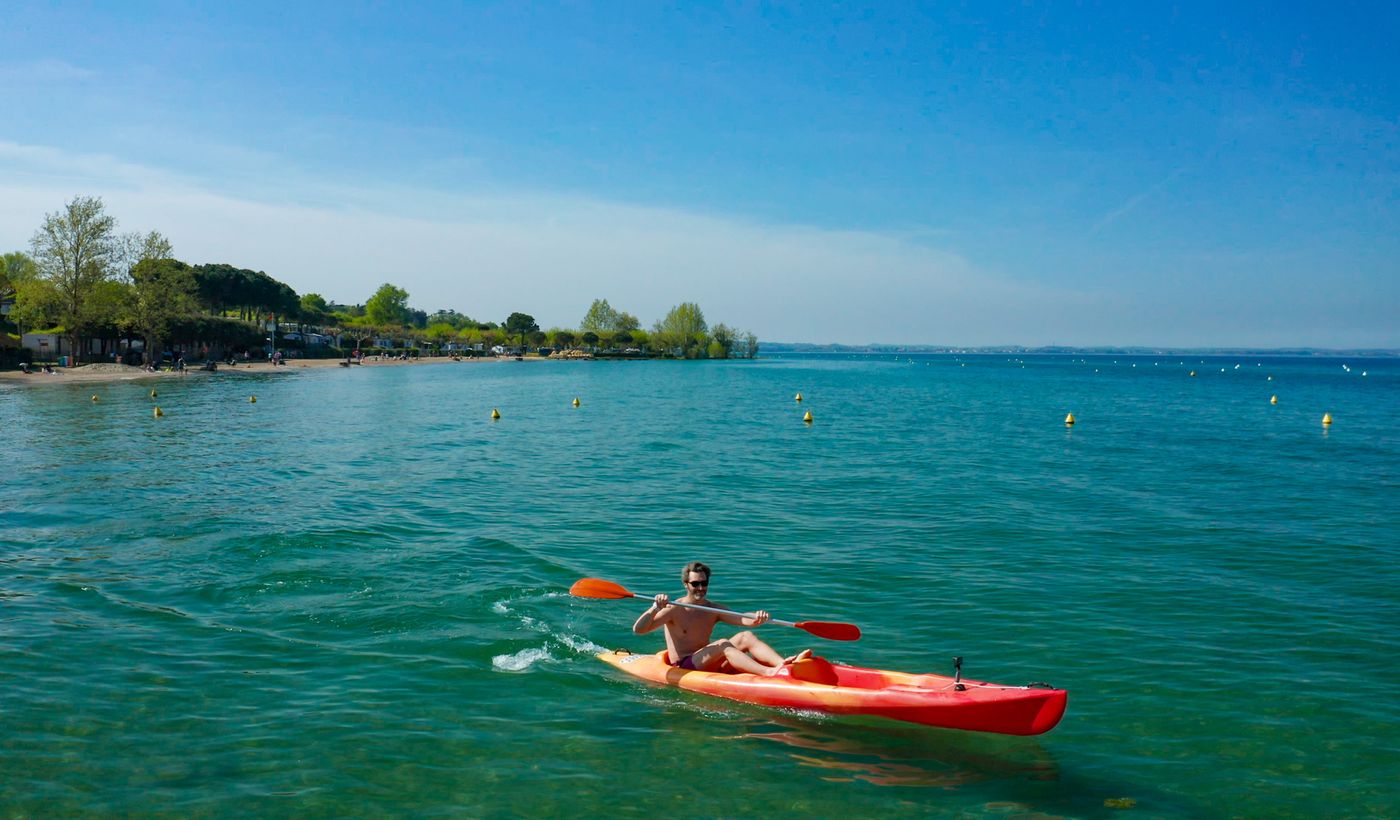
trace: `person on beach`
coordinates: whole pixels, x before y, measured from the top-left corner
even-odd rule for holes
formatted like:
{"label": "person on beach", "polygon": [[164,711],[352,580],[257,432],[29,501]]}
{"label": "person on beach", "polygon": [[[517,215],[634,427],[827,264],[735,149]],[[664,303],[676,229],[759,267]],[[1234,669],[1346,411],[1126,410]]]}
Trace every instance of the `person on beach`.
{"label": "person on beach", "polygon": [[[711,640],[712,631],[718,623],[747,627],[759,626],[769,620],[769,613],[761,610],[752,614],[738,613],[720,614],[673,605],[665,592],[655,596],[652,605],[634,622],[633,633],[644,634],[663,627],[670,664],[682,669],[715,672],[744,672],[764,676],[775,676],[788,664],[812,656],[809,649],[785,659],[751,632],[740,632],[727,639]],[[706,599],[711,570],[703,562],[693,561],[685,566],[681,575],[688,593],[677,601],[719,609],[725,608]]]}

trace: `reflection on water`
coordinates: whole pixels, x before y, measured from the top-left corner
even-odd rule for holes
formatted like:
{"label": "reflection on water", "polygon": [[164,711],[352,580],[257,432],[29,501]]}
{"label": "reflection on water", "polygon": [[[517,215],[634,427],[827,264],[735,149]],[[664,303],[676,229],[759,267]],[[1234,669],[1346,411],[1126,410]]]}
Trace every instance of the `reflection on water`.
{"label": "reflection on water", "polygon": [[735,738],[779,743],[794,749],[789,756],[801,766],[825,771],[823,779],[835,782],[858,780],[881,786],[913,786],[952,789],[983,781],[1014,779],[1048,781],[1058,779],[1059,771],[1053,756],[1034,739],[981,736],[948,730],[869,726],[858,723],[836,723],[812,724],[788,717],[777,717],[773,721],[786,728],[781,731],[750,731]]}

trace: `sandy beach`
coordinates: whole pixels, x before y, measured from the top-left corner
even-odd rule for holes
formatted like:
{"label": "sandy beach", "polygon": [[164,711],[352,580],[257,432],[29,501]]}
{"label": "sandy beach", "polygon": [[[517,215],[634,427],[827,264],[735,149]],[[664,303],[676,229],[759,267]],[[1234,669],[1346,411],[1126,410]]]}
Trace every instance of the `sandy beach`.
{"label": "sandy beach", "polygon": [[[265,361],[256,361],[229,366],[220,363],[218,370],[211,372],[192,367],[183,372],[165,371],[149,372],[139,367],[107,363],[98,363],[68,368],[55,368],[55,374],[48,374],[41,371],[26,374],[18,370],[0,371],[0,382],[9,385],[36,386],[76,383],[219,377],[223,375],[252,372],[265,373],[294,373],[304,369],[341,367],[344,359],[295,359],[276,367]],[[370,356],[361,364],[350,367],[412,367],[448,364],[471,364],[513,361],[511,357],[490,357],[455,359],[448,357],[435,357],[406,360],[384,359],[379,361]],[[545,358],[528,357],[522,361],[549,361]]]}

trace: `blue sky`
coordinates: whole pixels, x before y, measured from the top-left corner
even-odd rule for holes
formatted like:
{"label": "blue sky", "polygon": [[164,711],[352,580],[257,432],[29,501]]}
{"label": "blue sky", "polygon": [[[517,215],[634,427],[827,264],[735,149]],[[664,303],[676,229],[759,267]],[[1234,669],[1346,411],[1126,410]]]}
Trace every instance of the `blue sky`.
{"label": "blue sky", "polygon": [[518,309],[534,314],[543,326],[574,326],[597,296],[650,322],[682,300],[766,340],[862,343],[1400,347],[1400,14],[1393,5],[1025,4],[998,10],[975,4],[782,5],[534,4],[29,4],[0,19],[0,250],[23,249],[44,215],[78,194],[102,196],[125,230],[162,230],[183,260],[250,266],[338,302],[362,302],[384,281],[407,288],[412,305],[497,320]]}

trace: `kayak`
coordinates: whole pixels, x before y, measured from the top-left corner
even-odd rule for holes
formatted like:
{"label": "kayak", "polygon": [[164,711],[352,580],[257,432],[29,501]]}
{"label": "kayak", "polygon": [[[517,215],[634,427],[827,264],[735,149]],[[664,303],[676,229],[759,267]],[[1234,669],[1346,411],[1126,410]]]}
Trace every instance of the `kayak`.
{"label": "kayak", "polygon": [[838,715],[871,715],[929,726],[1015,735],[1040,735],[1058,724],[1066,708],[1067,692],[1040,684],[1009,686],[929,674],[914,674],[850,666],[813,657],[788,665],[776,676],[764,677],[746,673],[722,673],[680,669],[667,664],[666,650],[655,654],[635,654],[622,649],[596,655],[601,661],[637,678],[686,690],[762,706],[809,710]]}

